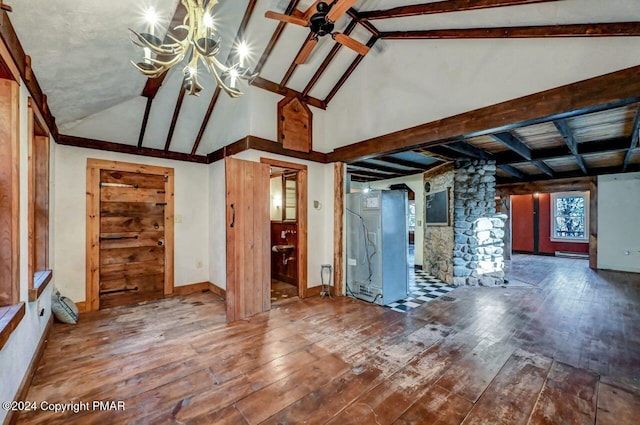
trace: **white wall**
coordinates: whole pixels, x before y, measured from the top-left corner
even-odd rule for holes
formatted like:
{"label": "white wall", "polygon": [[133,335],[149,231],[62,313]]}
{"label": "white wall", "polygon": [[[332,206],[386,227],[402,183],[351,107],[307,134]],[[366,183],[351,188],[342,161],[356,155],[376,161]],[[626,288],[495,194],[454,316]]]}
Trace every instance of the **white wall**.
{"label": "white wall", "polygon": [[352,182],[352,187],[359,188],[370,187],[374,189],[388,189],[391,185],[404,183],[412,189],[415,193],[416,221],[415,239],[414,241],[415,265],[423,265],[424,235],[423,227],[424,221],[424,196],[423,173],[419,173],[414,175],[396,178],[377,181],[369,183],[362,183]]}
{"label": "white wall", "polygon": [[[0,401],[13,400],[31,361],[45,329],[51,314],[51,292],[57,277],[55,270],[52,280],[37,302],[28,302],[28,155],[28,131],[27,127],[28,109],[27,104],[29,95],[24,84],[21,84],[20,91],[20,214],[19,221],[20,239],[20,301],[25,302],[26,306],[25,315],[0,352]],[[53,264],[54,247],[53,238],[53,227],[50,220],[50,264]],[[0,409],[0,423],[4,421],[7,413],[4,409]],[[55,204],[53,198],[50,203],[50,214],[54,214]],[[43,316],[39,316],[38,307],[45,310]],[[55,166],[55,161],[52,154],[51,165],[53,170]],[[52,150],[56,150],[53,142],[51,142]]]}
{"label": "white wall", "polygon": [[153,165],[175,168],[175,216],[181,216],[181,222],[174,224],[175,239],[174,252],[175,286],[209,281],[208,220],[208,189],[209,179],[207,166],[203,164],[164,160],[133,155],[115,153],[58,145],[56,149],[56,167],[54,177],[57,187],[53,194],[57,208],[54,216],[55,238],[55,246],[58,251],[54,264],[58,287],[62,294],[77,302],[85,301],[85,291],[86,189],[86,163],[89,158]]}
{"label": "white wall", "polygon": [[226,196],[225,163],[224,159],[208,165],[209,179],[209,209],[208,213],[209,227],[209,281],[222,289],[226,289]]}
{"label": "white wall", "polygon": [[[270,217],[272,221],[282,221],[282,209],[284,206],[284,198],[282,188],[282,176],[277,176],[270,179]],[[278,205],[274,202],[275,198],[280,200],[280,204]]]}
{"label": "white wall", "polygon": [[640,272],[640,219],[638,215],[640,208],[640,173],[629,173],[625,174],[598,176],[598,268],[632,272]]}
{"label": "white wall", "polygon": [[[248,150],[234,156],[239,159],[258,162],[262,157],[275,159],[288,162],[302,164],[308,166],[308,287],[320,286],[320,264],[333,264],[333,210],[334,206],[333,183],[333,164],[321,164],[254,150]],[[314,208],[314,201],[319,201],[319,209]]]}

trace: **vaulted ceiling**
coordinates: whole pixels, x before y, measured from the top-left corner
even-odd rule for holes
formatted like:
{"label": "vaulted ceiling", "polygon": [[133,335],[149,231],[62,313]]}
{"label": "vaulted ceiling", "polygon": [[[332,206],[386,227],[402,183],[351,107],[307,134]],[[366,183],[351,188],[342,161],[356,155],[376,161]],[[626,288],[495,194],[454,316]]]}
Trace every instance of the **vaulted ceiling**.
{"label": "vaulted ceiling", "polygon": [[[47,99],[60,132],[72,143],[115,150],[151,150],[184,159],[199,160],[249,134],[276,141],[276,103],[285,95],[298,95],[314,108],[314,150],[324,153],[370,138],[635,65],[640,64],[640,9],[636,0],[455,0],[444,1],[360,0],[336,23],[336,29],[373,48],[364,57],[324,36],[304,66],[293,62],[309,35],[309,29],[264,18],[266,10],[289,14],[305,11],[314,5],[314,0],[221,0],[215,10],[216,27],[225,42],[218,58],[228,58],[234,40],[246,40],[251,50],[251,67],[261,74],[241,99],[232,99],[215,88],[212,78],[200,77],[205,88],[199,97],[187,96],[181,88],[182,66],[175,67],[162,79],[146,79],[128,63],[139,58],[141,52],[129,41],[128,28],[142,29],[142,11],[152,3],[163,19],[163,28],[174,26],[183,9],[177,0],[158,0],[151,2],[67,0],[22,0],[11,3],[14,11],[9,15]],[[457,140],[440,147],[412,147],[407,153],[383,152],[377,157],[353,158],[349,167],[356,179],[367,180],[409,174],[461,156],[497,159],[503,178],[545,178],[603,168],[633,168],[640,160],[632,142],[637,135],[637,105],[630,100],[627,104],[582,111],[589,115],[538,122],[501,132]]]}

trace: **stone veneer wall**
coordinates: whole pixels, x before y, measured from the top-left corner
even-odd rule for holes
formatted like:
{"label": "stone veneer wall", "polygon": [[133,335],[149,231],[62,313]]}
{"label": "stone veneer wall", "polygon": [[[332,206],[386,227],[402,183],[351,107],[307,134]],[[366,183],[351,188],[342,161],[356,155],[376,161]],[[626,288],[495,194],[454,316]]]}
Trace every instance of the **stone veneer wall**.
{"label": "stone veneer wall", "polygon": [[[424,222],[424,231],[423,270],[443,281],[449,283],[453,283],[453,272],[454,268],[452,255],[454,248],[454,229],[451,225],[447,226],[438,226],[428,225]],[[430,191],[424,195],[454,188],[454,168],[453,164],[447,164],[424,173],[424,182],[430,182]],[[452,225],[453,222],[453,211],[452,204],[453,200],[450,198],[449,212],[450,216],[449,220]],[[424,220],[425,216],[420,219]]]}
{"label": "stone veneer wall", "polygon": [[496,168],[495,161],[487,160],[478,160],[463,159],[456,161],[454,167],[454,216],[453,285],[487,286],[500,285],[504,283],[504,229],[507,216],[503,214],[496,214],[495,189],[495,176]]}

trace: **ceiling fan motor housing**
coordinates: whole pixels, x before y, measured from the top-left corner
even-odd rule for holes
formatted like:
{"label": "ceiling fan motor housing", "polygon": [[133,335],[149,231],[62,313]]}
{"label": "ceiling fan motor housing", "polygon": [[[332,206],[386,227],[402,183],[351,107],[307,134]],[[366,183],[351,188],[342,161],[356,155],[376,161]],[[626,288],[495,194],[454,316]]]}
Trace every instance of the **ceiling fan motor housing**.
{"label": "ceiling fan motor housing", "polygon": [[314,14],[309,21],[311,31],[319,36],[324,36],[333,32],[334,26],[335,25],[326,18],[328,11],[329,13],[330,8],[327,3],[321,2],[317,6],[318,13]]}

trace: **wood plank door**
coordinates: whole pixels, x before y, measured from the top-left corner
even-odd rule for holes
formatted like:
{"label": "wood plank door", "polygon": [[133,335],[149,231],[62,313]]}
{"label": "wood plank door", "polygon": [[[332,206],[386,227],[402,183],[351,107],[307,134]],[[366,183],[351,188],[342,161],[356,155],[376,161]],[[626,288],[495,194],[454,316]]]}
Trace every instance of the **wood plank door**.
{"label": "wood plank door", "polygon": [[227,321],[231,322],[243,319],[270,309],[270,292],[271,280],[270,257],[270,219],[269,210],[270,178],[268,165],[255,162],[244,161],[232,158],[226,158],[226,203],[227,279],[226,283],[227,307]]}
{"label": "wood plank door", "polygon": [[99,247],[100,251],[99,294],[99,308],[105,308],[162,298],[164,294],[165,270],[165,176],[103,169],[100,173],[100,226]]}

